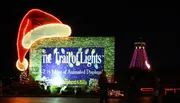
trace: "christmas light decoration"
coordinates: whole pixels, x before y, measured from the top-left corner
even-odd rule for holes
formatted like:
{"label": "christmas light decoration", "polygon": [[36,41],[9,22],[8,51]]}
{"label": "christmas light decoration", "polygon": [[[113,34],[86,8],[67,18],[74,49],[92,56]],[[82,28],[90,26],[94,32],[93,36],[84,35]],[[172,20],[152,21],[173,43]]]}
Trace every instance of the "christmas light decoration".
{"label": "christmas light decoration", "polygon": [[124,92],[119,90],[117,90],[111,89],[113,90],[108,90],[108,96],[113,97],[124,97]]}
{"label": "christmas light decoration", "polygon": [[25,57],[26,54],[33,43],[38,40],[42,38],[59,37],[66,37],[70,36],[71,32],[71,28],[67,25],[64,24],[58,19],[52,15],[48,13],[38,9],[32,9],[25,15],[21,22],[18,33],[17,42],[18,59],[16,63],[16,66],[18,70],[23,71],[27,70],[28,66],[28,62]]}
{"label": "christmas light decoration", "polygon": [[165,94],[166,96],[168,91],[173,91],[175,93],[178,91],[176,90],[180,90],[180,88],[164,88],[165,92]]}
{"label": "christmas light decoration", "polygon": [[21,82],[24,81],[26,81],[28,78],[27,73],[27,69],[26,71],[22,71],[19,77]]}
{"label": "christmas light decoration", "polygon": [[146,91],[144,92],[150,91],[154,91],[154,88],[140,88],[141,91]]}
{"label": "christmas light decoration", "polygon": [[[54,37],[56,38],[47,38],[39,40],[31,46],[29,56],[30,60],[29,65],[29,76],[31,80],[40,81],[44,78],[42,74],[42,61],[42,52],[44,52],[44,48],[55,48],[53,47],[60,48],[76,48],[78,47],[83,48],[90,47],[94,47],[98,48],[99,47],[104,48],[104,56],[109,58],[104,58],[104,64],[103,69],[107,72],[108,80],[110,80],[109,83],[113,83],[112,79],[110,79],[114,74],[114,42],[115,38],[113,37],[64,37],[68,39]],[[87,85],[89,89],[94,91],[94,89],[97,89],[94,84],[95,83],[94,78],[93,81],[91,79],[93,86]],[[51,61],[52,64],[53,62],[52,69],[49,66],[49,70],[53,70],[54,67],[55,69],[56,63],[54,66],[55,61]],[[54,76],[54,73],[51,78],[48,80],[52,80]],[[65,77],[61,75],[60,76],[62,77],[63,81]],[[61,65],[61,67],[59,68],[63,68],[65,67]],[[90,80],[86,81],[90,84]],[[51,83],[46,83],[49,85],[51,85]],[[53,51],[52,51],[51,54],[55,52]],[[85,67],[84,70],[86,69]],[[74,67],[73,69],[75,69]],[[64,82],[66,82],[67,80]]]}
{"label": "christmas light decoration", "polygon": [[135,48],[134,53],[132,58],[131,63],[129,68],[131,69],[132,68],[140,68],[146,70],[151,70],[151,67],[147,56],[145,48],[146,44],[145,42],[135,42],[134,45],[135,43]]}

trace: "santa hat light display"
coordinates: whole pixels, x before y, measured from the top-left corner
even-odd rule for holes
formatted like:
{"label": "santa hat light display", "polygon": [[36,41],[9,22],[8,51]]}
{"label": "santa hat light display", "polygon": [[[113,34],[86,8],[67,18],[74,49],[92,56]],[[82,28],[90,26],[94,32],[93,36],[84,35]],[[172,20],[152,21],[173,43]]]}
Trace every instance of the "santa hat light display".
{"label": "santa hat light display", "polygon": [[32,9],[25,15],[21,22],[18,33],[17,41],[17,45],[18,59],[16,63],[16,66],[18,70],[23,71],[27,70],[28,66],[28,62],[26,58],[25,59],[26,54],[30,48],[33,43],[38,40],[42,38],[59,37],[67,37],[71,35],[71,29],[68,25],[64,24],[58,19],[52,15],[48,13],[38,9]]}

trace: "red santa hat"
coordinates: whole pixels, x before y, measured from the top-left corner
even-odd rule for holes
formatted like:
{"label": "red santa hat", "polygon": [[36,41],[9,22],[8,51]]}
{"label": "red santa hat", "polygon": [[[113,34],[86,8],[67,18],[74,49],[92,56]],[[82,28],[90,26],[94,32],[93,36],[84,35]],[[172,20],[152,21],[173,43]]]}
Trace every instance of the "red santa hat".
{"label": "red santa hat", "polygon": [[[17,45],[18,59],[16,63],[16,65],[17,69],[21,71],[25,71],[28,67],[28,62],[26,58],[25,59],[26,54],[31,46],[32,44],[32,43],[41,38],[54,37],[63,37],[70,36],[71,32],[71,28],[67,25],[64,24],[58,19],[54,16],[48,13],[38,9],[31,9],[24,17],[22,20],[20,25],[19,28],[17,40]],[[47,31],[49,29],[53,29],[53,31],[57,31],[56,33],[52,33],[52,34]],[[42,34],[38,32],[42,31],[43,29],[43,33]]]}

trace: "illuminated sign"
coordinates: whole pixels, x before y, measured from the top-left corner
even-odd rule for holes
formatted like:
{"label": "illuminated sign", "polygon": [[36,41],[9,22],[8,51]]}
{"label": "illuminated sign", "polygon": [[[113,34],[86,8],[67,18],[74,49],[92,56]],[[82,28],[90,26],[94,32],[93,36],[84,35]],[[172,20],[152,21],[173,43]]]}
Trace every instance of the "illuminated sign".
{"label": "illuminated sign", "polygon": [[99,75],[102,71],[104,68],[104,48],[99,47],[83,48],[72,47],[72,48],[67,47],[59,48],[61,47],[57,48],[42,48],[42,73],[41,77],[43,81],[44,81],[49,85],[58,85],[58,86],[62,85],[79,86],[86,85],[91,85],[91,83],[97,82]]}

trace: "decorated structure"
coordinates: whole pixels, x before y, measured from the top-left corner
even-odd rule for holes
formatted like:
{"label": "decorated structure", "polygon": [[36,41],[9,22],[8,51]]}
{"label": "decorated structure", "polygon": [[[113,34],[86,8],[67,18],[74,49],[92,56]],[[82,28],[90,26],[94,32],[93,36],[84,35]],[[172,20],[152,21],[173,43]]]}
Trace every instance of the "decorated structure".
{"label": "decorated structure", "polygon": [[129,69],[130,68],[131,69],[135,68],[139,68],[145,70],[151,70],[151,67],[148,59],[147,54],[145,49],[146,43],[141,41],[136,42],[134,43],[135,47],[135,48],[132,59],[130,65]]}
{"label": "decorated structure", "polygon": [[[82,87],[86,86],[91,88],[91,90],[97,88],[97,80],[100,73],[104,70],[107,72],[108,79],[110,83],[114,82],[113,78],[114,76],[114,54],[115,46],[114,48],[115,38],[113,37],[69,37],[71,34],[71,29],[69,25],[64,24],[58,19],[52,15],[48,13],[38,9],[31,9],[24,17],[20,25],[18,34],[17,43],[18,59],[16,63],[17,69],[22,72],[20,77],[28,77],[28,80],[33,81],[41,81],[45,82],[47,86],[55,86],[60,87],[65,86]],[[29,51],[29,61],[25,58],[28,51]],[[28,76],[25,74],[28,73]]]}

